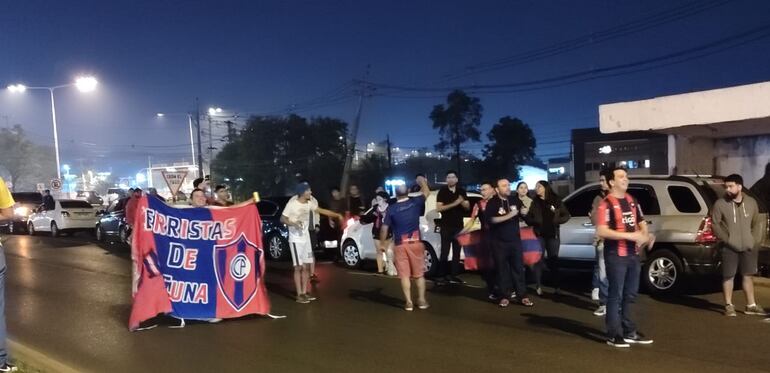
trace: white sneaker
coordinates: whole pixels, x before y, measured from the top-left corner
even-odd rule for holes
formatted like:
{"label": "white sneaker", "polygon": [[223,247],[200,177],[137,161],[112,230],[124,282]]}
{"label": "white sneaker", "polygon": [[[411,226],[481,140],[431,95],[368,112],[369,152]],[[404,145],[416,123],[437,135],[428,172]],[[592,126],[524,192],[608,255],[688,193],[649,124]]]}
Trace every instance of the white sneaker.
{"label": "white sneaker", "polygon": [[595,316],[600,317],[605,316],[606,314],[606,306],[604,305],[600,305],[593,313]]}
{"label": "white sneaker", "polygon": [[591,299],[594,301],[599,301],[599,288],[593,288],[591,295]]}
{"label": "white sneaker", "polygon": [[186,325],[185,319],[173,317],[174,319],[175,320],[171,322],[173,323],[167,327],[169,328],[180,329],[185,327]]}

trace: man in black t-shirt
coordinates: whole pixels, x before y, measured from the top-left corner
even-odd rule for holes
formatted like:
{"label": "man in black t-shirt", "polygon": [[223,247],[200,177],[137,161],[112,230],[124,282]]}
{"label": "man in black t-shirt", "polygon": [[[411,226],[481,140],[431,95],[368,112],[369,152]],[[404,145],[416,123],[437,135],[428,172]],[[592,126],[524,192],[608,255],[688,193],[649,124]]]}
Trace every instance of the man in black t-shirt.
{"label": "man in black t-shirt", "polygon": [[[499,307],[507,307],[512,299],[529,308],[535,304],[526,295],[525,273],[523,262],[523,248],[520,234],[519,225],[522,216],[526,215],[528,211],[516,194],[511,195],[510,182],[506,179],[499,179],[497,183],[497,196],[491,198],[487,204],[484,215],[490,230],[491,246],[497,270],[497,276],[499,295]],[[515,290],[515,297],[511,294]]]}
{"label": "man in black t-shirt", "polygon": [[[439,223],[441,242],[441,252],[439,264],[439,276],[443,277],[443,281],[448,281],[451,283],[463,283],[463,281],[456,276],[460,273],[460,261],[461,247],[456,237],[463,228],[464,224],[463,219],[466,211],[470,210],[470,203],[468,200],[466,190],[457,185],[459,181],[455,171],[448,171],[446,175],[446,181],[447,185],[439,190],[437,197],[437,206],[436,211],[441,213],[441,219]],[[451,272],[449,271],[448,258],[451,249],[452,255],[452,261]]]}

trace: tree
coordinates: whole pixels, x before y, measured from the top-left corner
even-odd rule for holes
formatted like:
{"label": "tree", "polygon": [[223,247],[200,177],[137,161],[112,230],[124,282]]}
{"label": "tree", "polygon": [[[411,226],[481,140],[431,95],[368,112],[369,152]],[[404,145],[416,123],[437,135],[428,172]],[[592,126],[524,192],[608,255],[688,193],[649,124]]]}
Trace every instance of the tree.
{"label": "tree", "polygon": [[328,181],[340,179],[345,156],[347,123],[336,119],[323,117],[308,119],[295,115],[283,116],[251,117],[242,131],[234,131],[228,137],[228,141],[213,163],[216,174],[228,179],[233,186],[233,191],[236,196],[245,197],[255,190],[266,196],[283,195],[291,192],[298,179],[307,179],[313,186],[317,195],[326,194]]}
{"label": "tree", "polygon": [[484,149],[485,158],[482,173],[488,178],[508,177],[514,180],[519,180],[519,167],[533,160],[535,155],[536,140],[530,127],[520,119],[507,116],[500,119],[498,123],[493,126],[487,136],[491,143],[487,144]]}
{"label": "tree", "polygon": [[0,128],[0,167],[6,171],[9,177],[8,181],[12,182],[14,190],[34,190],[36,182],[47,182],[55,173],[51,150],[33,143],[28,139],[21,125],[17,124],[10,128]]}
{"label": "tree", "polygon": [[455,90],[448,95],[446,104],[435,105],[429,117],[433,122],[433,129],[439,129],[440,141],[436,146],[437,150],[443,152],[450,151],[457,164],[457,170],[459,173],[463,162],[462,159],[461,148],[464,143],[471,141],[480,142],[480,134],[479,128],[483,109],[478,98],[469,96],[464,92],[460,90]]}

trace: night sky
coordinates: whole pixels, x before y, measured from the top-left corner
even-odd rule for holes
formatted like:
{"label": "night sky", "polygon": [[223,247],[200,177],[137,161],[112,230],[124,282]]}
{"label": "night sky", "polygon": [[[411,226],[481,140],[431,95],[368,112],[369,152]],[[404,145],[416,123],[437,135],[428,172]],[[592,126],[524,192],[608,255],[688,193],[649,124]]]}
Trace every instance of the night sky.
{"label": "night sky", "polygon": [[[0,2],[0,86],[20,82],[32,87],[65,84],[80,74],[93,74],[101,81],[96,93],[82,94],[73,88],[56,91],[62,163],[90,165],[132,175],[147,164],[147,155],[158,161],[189,159],[189,133],[184,115],[155,118],[157,112],[182,114],[194,108],[194,98],[199,97],[202,109],[215,105],[244,118],[251,114],[286,113],[291,106],[300,116],[329,115],[352,122],[357,104],[352,79],[363,79],[369,65],[368,80],[378,84],[364,104],[359,143],[383,140],[387,133],[400,148],[434,146],[437,136],[428,117],[433,105],[441,103],[451,87],[465,87],[480,97],[485,108],[482,126],[484,134],[502,115],[518,116],[531,125],[541,145],[536,150],[541,159],[568,155],[570,128],[597,127],[597,105],[770,80],[770,34],[761,28],[770,22],[770,1],[751,0],[653,1],[646,0],[546,1],[291,1],[22,1]],[[28,91],[23,95],[12,95],[4,89],[0,96],[0,126],[22,124],[36,142],[51,145],[50,102],[46,91]],[[582,75],[584,81],[555,80],[550,84],[520,86],[515,83],[552,78],[630,63],[630,69]],[[633,63],[688,50],[693,52],[645,66]],[[593,40],[577,44],[576,38],[594,34]],[[508,83],[499,89],[472,87]],[[483,145],[474,143],[466,149],[478,152]],[[710,49],[692,49],[722,40]],[[536,53],[554,45],[553,53]],[[638,29],[621,28],[637,24]]]}

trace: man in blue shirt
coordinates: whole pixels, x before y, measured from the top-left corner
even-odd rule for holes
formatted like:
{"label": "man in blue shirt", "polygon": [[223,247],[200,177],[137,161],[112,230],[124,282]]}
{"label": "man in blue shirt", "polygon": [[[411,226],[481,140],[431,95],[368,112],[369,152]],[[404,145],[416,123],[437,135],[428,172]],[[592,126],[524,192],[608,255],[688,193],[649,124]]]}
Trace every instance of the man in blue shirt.
{"label": "man in blue shirt", "polygon": [[[426,200],[430,193],[426,177],[418,177],[417,181],[421,188],[422,195],[410,199],[407,187],[403,185],[398,187],[396,191],[397,201],[387,208],[380,232],[380,243],[387,243],[389,227],[393,233],[394,245],[394,260],[405,298],[405,311],[413,311],[414,307],[411,295],[411,278],[416,281],[418,292],[418,308],[426,310],[429,306],[425,297],[426,286],[424,276],[425,269],[424,256],[424,246],[421,240],[420,227],[420,219]],[[379,249],[384,251],[385,247]]]}

